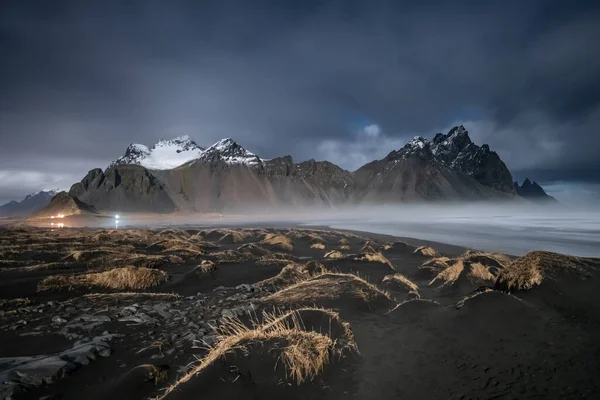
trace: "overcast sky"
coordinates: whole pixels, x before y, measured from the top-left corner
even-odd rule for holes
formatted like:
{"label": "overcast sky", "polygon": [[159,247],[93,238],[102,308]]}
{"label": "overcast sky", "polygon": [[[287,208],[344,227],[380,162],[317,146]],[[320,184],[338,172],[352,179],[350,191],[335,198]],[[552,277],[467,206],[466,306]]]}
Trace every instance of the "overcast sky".
{"label": "overcast sky", "polygon": [[187,134],[204,146],[228,136],[264,158],[290,154],[298,161],[312,158],[329,160],[351,170],[402,146],[413,135],[429,137],[463,123],[477,144],[487,143],[500,154],[517,180],[529,176],[566,198],[599,195],[600,179],[600,1],[505,0],[501,1],[352,1],[250,1],[246,0],[188,1],[45,1],[5,0],[0,3],[0,203],[43,188],[66,187],[82,178],[89,169],[105,165],[122,155],[129,142],[151,145],[159,139]]}

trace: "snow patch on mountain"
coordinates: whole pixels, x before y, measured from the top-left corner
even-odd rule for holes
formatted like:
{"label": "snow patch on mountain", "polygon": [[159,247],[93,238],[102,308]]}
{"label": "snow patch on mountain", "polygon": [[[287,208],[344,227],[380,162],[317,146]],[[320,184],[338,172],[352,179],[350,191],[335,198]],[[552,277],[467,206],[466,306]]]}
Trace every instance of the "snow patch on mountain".
{"label": "snow patch on mountain", "polygon": [[109,166],[128,164],[137,164],[149,169],[160,170],[172,169],[198,158],[202,153],[204,149],[191,140],[189,136],[185,135],[169,140],[161,140],[151,148],[141,144],[132,144],[128,146],[124,156],[118,159]]}
{"label": "snow patch on mountain", "polygon": [[158,170],[164,170],[173,169],[190,162],[204,162],[221,161],[230,164],[243,164],[255,166],[267,160],[261,159],[255,154],[247,150],[230,138],[221,139],[211,146],[205,149],[198,145],[186,135],[169,140],[161,140],[151,148],[141,144],[130,144],[124,155],[109,165],[111,166],[133,164],[139,165],[149,169]]}
{"label": "snow patch on mountain", "polygon": [[226,138],[220,140],[205,150],[198,159],[200,161],[209,161],[218,160],[223,161],[229,164],[236,164],[257,165],[264,161],[265,161],[253,153],[245,149],[230,138]]}

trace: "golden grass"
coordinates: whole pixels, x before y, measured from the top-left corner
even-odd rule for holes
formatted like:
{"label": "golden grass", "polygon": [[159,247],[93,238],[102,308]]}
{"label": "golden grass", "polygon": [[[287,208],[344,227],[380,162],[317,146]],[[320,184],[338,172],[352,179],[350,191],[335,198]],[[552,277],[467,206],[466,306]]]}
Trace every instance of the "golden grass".
{"label": "golden grass", "polygon": [[270,233],[267,233],[264,238],[261,242],[261,244],[275,248],[285,251],[292,251],[293,247],[291,239],[283,235],[279,235]]}
{"label": "golden grass", "polygon": [[442,281],[440,288],[454,284],[458,280],[462,273],[464,269],[464,262],[460,259],[456,259],[445,269],[440,272],[434,279],[429,282],[429,286],[431,286],[437,281]]}
{"label": "golden grass", "polygon": [[325,249],[325,245],[326,244],[317,242],[318,243],[313,243],[310,247],[314,249],[326,250]]}
{"label": "golden grass", "polygon": [[363,246],[361,249],[361,253],[377,253],[377,252],[371,244],[371,243],[372,242],[368,241]]}
{"label": "golden grass", "polygon": [[470,263],[469,268],[470,266],[469,277],[473,282],[492,283],[496,280],[496,276],[490,272],[489,268],[484,265],[480,263]]}
{"label": "golden grass", "polygon": [[127,266],[127,267],[116,268],[102,272],[76,275],[61,275],[51,276],[44,279],[38,284],[38,291],[54,290],[59,289],[71,289],[79,287],[100,287],[108,289],[121,290],[136,290],[145,289],[159,285],[167,280],[167,274],[159,270],[140,267]]}
{"label": "golden grass", "polygon": [[505,266],[511,263],[512,261],[507,255],[499,253],[488,252],[476,251],[467,251],[461,256],[464,260],[474,262],[490,263],[490,261],[495,261],[501,266]]}
{"label": "golden grass", "polygon": [[129,300],[152,299],[166,301],[176,301],[182,298],[180,295],[173,293],[159,293],[137,292],[120,292],[118,293],[92,293],[83,295],[82,297],[95,301],[113,301],[117,302],[121,300]]}
{"label": "golden grass", "polygon": [[600,259],[569,256],[556,253],[541,251],[536,251],[525,254],[526,255],[515,260],[502,269],[495,283],[495,288],[499,290],[510,291],[523,290],[527,290],[539,285],[546,279],[554,280],[561,276],[565,276],[573,279],[583,279],[591,277],[595,273],[600,272]]}
{"label": "golden grass", "polygon": [[351,249],[350,246],[351,245],[342,244],[344,245],[340,245],[339,248],[341,250],[345,250],[347,251]]}
{"label": "golden grass", "polygon": [[431,286],[440,282],[439,289],[454,285],[463,277],[475,286],[486,286],[494,284],[498,271],[503,270],[507,257],[503,255],[494,253],[474,252],[470,251],[457,258],[439,257],[430,260],[424,263],[419,269],[431,273],[434,277],[429,284]]}
{"label": "golden grass", "polygon": [[284,266],[293,261],[297,261],[297,257],[286,253],[272,253],[265,256],[261,256],[256,260],[256,264],[262,266],[270,266],[277,265]]}
{"label": "golden grass", "polygon": [[216,271],[217,267],[216,267],[215,263],[209,260],[203,260],[199,266],[195,269],[197,275],[201,277],[204,276],[212,274]]}
{"label": "golden grass", "polygon": [[213,257],[216,263],[237,263],[247,261],[253,258],[253,255],[248,253],[244,253],[234,250],[225,250],[210,254],[211,257]]}
{"label": "golden grass", "polygon": [[147,380],[151,380],[154,381],[154,384],[157,385],[161,384],[167,381],[168,377],[168,368],[164,366],[158,366],[151,364],[145,364],[135,367],[132,372],[140,368],[145,373]]}
{"label": "golden grass", "polygon": [[229,230],[219,241],[219,242],[235,244],[239,243],[243,243],[250,235],[251,237],[250,233],[244,231],[236,230]]}
{"label": "golden grass", "polygon": [[336,250],[331,250],[333,251],[330,251],[324,255],[324,258],[329,259],[340,259],[345,257],[341,252]]}
{"label": "golden grass", "polygon": [[292,285],[267,297],[262,300],[265,304],[273,304],[280,307],[324,305],[331,301],[335,301],[346,297],[352,301],[356,301],[365,308],[371,308],[371,305],[376,305],[380,303],[391,302],[391,298],[387,292],[382,291],[378,288],[357,275],[349,274],[327,272],[318,276]]}
{"label": "golden grass", "polygon": [[133,246],[128,246],[125,248],[118,247],[116,248],[102,247],[98,248],[77,250],[71,252],[61,260],[65,261],[69,261],[82,262],[91,260],[96,258],[100,258],[110,256],[114,256],[126,252],[134,250]]}
{"label": "golden grass", "polygon": [[419,295],[419,289],[418,285],[413,282],[401,273],[397,273],[392,275],[388,275],[383,278],[382,282],[386,282],[393,283],[397,284],[404,288],[409,292],[413,292]]}
{"label": "golden grass", "polygon": [[253,256],[265,256],[271,253],[271,251],[263,248],[254,244],[250,243],[251,244],[245,244],[239,247],[238,247],[237,251],[241,253],[249,254]]}
{"label": "golden grass", "polygon": [[33,301],[27,298],[16,298],[12,299],[0,299],[0,309],[3,309],[8,308],[10,309],[14,308],[18,308],[27,306],[33,303]]}
{"label": "golden grass", "polygon": [[418,254],[429,257],[440,257],[440,255],[436,250],[431,247],[425,246],[421,246],[414,250],[414,254]]}
{"label": "golden grass", "polygon": [[26,266],[18,267],[13,267],[0,269],[0,274],[4,272],[26,272],[33,271],[46,270],[66,268],[69,266],[69,263],[55,262],[51,262],[49,263],[44,263]]}
{"label": "golden grass", "polygon": [[267,279],[260,282],[259,285],[265,287],[270,287],[283,288],[291,285],[320,275],[327,272],[326,268],[322,264],[312,261],[304,264],[289,263],[285,266],[278,275]]}
{"label": "golden grass", "polygon": [[325,366],[331,362],[332,358],[341,355],[345,350],[357,348],[350,334],[344,341],[337,342],[327,335],[313,331],[306,330],[301,318],[296,310],[282,315],[275,313],[263,313],[263,322],[252,327],[248,327],[236,319],[225,319],[223,324],[219,327],[216,345],[209,348],[208,354],[189,372],[168,388],[158,399],[164,399],[173,391],[210,367],[217,365],[219,360],[226,360],[229,355],[236,353],[246,357],[256,352],[263,352],[266,347],[269,353],[277,352],[273,367],[274,371],[282,373],[286,381],[299,385],[304,382],[312,380],[322,372]]}
{"label": "golden grass", "polygon": [[376,262],[379,263],[387,265],[391,268],[394,269],[393,265],[391,263],[383,254],[376,252],[372,253],[365,253],[355,258],[355,260],[362,261]]}

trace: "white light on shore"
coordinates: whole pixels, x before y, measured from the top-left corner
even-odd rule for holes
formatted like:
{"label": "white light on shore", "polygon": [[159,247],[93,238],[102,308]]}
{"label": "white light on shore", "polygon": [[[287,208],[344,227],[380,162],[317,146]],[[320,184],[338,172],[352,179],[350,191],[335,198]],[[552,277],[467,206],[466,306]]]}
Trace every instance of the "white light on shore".
{"label": "white light on shore", "polygon": [[115,215],[115,219],[117,220],[121,217],[119,215]]}

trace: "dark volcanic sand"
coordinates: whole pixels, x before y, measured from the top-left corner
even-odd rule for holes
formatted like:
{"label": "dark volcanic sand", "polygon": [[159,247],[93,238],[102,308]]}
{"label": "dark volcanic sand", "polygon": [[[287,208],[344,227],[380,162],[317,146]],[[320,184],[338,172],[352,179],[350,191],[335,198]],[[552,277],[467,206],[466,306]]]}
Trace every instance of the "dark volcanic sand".
{"label": "dark volcanic sand", "polygon": [[[212,341],[212,326],[218,325],[225,310],[254,307],[253,316],[273,306],[264,299],[279,289],[259,282],[277,275],[288,262],[302,264],[310,260],[320,261],[329,271],[356,273],[391,295],[391,300],[379,301],[364,307],[344,296],[328,301],[351,327],[360,354],[348,355],[341,359],[333,358],[317,378],[299,385],[284,379],[276,384],[265,383],[261,377],[274,375],[275,363],[266,351],[217,363],[214,370],[196,376],[164,398],[169,399],[224,399],[228,398],[277,399],[350,399],[445,399],[600,398],[600,327],[598,274],[593,274],[580,281],[563,274],[553,283],[510,294],[491,290],[475,294],[480,285],[462,277],[443,287],[430,283],[435,275],[418,268],[432,258],[414,253],[416,244],[431,246],[443,256],[456,257],[465,251],[459,247],[419,241],[385,250],[383,244],[399,241],[391,236],[352,232],[318,232],[326,249],[311,248],[310,230],[248,229],[249,235],[237,243],[219,240],[223,233],[200,234],[219,247],[202,254],[163,250],[154,245],[161,240],[184,240],[188,248],[205,242],[197,230],[163,232],[153,231],[149,239],[133,240],[134,233],[98,240],[99,230],[1,230],[0,303],[0,371],[5,370],[8,357],[50,355],[72,348],[79,339],[84,341],[107,333],[123,335],[110,340],[110,355],[94,354],[91,361],[70,360],[73,369],[54,377],[52,383],[19,386],[22,390],[14,399],[38,399],[44,396],[60,399],[143,399],[157,397],[187,371],[184,367],[207,354],[202,340]],[[151,266],[169,274],[168,281],[144,290],[112,290],[95,287],[76,287],[37,292],[38,284],[45,276],[98,272],[122,265],[130,254],[175,255],[181,258]],[[280,254],[267,261],[252,257],[218,263],[217,252],[237,249],[247,242]],[[390,261],[390,265],[353,256],[337,259],[324,259],[326,252],[338,249],[345,255],[358,255],[367,240]],[[400,272],[417,285],[420,298],[411,300],[405,289],[382,281],[385,276]],[[73,249],[116,248],[118,255],[104,261],[93,256],[72,261]],[[269,232],[290,237],[293,249],[275,248],[261,242]],[[200,277],[194,269],[203,260],[217,261],[217,270]],[[140,365],[152,364],[165,373],[158,380]],[[121,296],[85,296],[91,293],[113,293],[140,292]],[[298,306],[308,306],[313,293],[306,293],[307,300],[298,299]],[[585,293],[589,305],[573,294],[579,289]],[[173,293],[182,297],[159,297],[147,293]],[[240,370],[238,378],[230,379],[232,364]],[[339,239],[347,239],[350,248],[340,249]],[[248,316],[240,311],[242,321],[248,322]],[[57,262],[45,269],[38,265]],[[240,284],[259,285],[235,288]],[[30,302],[13,300],[26,297]]]}

